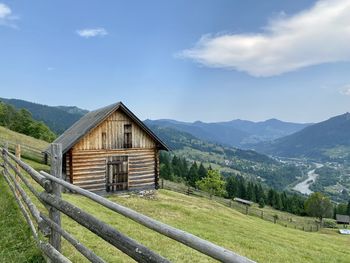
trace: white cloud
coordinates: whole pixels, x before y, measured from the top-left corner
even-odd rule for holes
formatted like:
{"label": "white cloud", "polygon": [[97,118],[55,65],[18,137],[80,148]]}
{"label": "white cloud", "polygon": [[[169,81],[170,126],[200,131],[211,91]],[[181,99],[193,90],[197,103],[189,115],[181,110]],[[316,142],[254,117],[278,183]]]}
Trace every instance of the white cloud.
{"label": "white cloud", "polygon": [[210,67],[232,69],[246,72],[251,75],[264,77],[277,75],[310,66],[319,64],[343,61],[350,61],[350,0],[323,0],[316,2],[315,6],[289,17],[284,14],[270,21],[261,33],[229,34],[215,35],[204,35],[193,48],[182,51],[179,56],[191,59],[204,65]]}
{"label": "white cloud", "polygon": [[3,3],[0,3],[0,26],[7,26],[15,28],[17,28],[17,27],[14,22],[14,21],[19,19],[20,18],[12,14],[12,11],[10,7]]}
{"label": "white cloud", "polygon": [[344,86],[340,89],[340,93],[347,96],[350,96],[350,85],[346,85]]}
{"label": "white cloud", "polygon": [[10,16],[12,12],[10,8],[6,5],[2,3],[0,3],[0,19],[5,19],[9,17]]}
{"label": "white cloud", "polygon": [[84,29],[78,30],[76,31],[79,36],[86,38],[88,38],[100,36],[104,36],[108,35],[108,33],[106,29],[102,28],[86,28],[88,29]]}

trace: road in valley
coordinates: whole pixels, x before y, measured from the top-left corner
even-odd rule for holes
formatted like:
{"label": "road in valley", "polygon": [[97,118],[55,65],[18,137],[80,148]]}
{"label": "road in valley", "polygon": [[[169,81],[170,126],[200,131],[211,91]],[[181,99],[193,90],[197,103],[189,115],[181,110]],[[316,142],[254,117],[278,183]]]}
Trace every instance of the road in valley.
{"label": "road in valley", "polygon": [[303,181],[299,183],[293,187],[293,190],[297,191],[303,194],[309,195],[313,193],[313,191],[308,187],[310,187],[312,183],[314,183],[318,175],[318,174],[315,173],[315,170],[318,168],[324,167],[322,166],[324,165],[317,163],[314,164],[316,165],[316,169],[315,169],[311,170],[307,173],[308,177]]}

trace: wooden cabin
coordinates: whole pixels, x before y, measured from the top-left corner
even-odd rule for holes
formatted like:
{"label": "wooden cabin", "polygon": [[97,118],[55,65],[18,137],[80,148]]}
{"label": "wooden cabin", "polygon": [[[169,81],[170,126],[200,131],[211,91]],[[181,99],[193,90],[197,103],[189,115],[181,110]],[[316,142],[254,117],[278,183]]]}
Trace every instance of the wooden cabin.
{"label": "wooden cabin", "polygon": [[159,150],[169,150],[166,145],[140,120],[122,103],[117,103],[88,113],[67,130],[53,142],[62,144],[63,164],[63,175],[66,180],[73,184],[93,192],[103,191],[112,192],[116,191],[154,189],[158,188],[159,172]]}

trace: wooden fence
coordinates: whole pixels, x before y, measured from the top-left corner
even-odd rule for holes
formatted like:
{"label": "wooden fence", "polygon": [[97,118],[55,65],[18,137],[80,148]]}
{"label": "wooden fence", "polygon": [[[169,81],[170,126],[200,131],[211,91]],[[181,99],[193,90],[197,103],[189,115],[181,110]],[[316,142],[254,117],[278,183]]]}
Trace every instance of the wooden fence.
{"label": "wooden fence", "polygon": [[305,220],[301,220],[301,217],[294,216],[284,213],[276,211],[275,213],[254,207],[246,205],[241,204],[235,201],[212,195],[208,193],[186,185],[162,179],[160,181],[160,188],[166,189],[189,195],[210,199],[230,208],[234,209],[244,214],[254,216],[275,223],[279,224],[286,227],[297,229],[309,232],[315,232],[319,230],[320,226],[315,220],[311,219],[307,221]]}
{"label": "wooden fence", "polygon": [[[148,228],[196,250],[214,259],[224,262],[253,262],[253,261],[203,239],[155,220],[79,187],[71,184],[61,179],[62,159],[61,144],[51,144],[51,169],[50,174],[45,172],[38,172],[13,154],[9,152],[8,147],[0,148],[2,155],[2,173],[13,194],[39,248],[43,253],[48,262],[71,262],[61,250],[61,237],[65,238],[78,251],[91,262],[106,262],[85,246],[63,228],[61,224],[61,212],[106,241],[138,262],[170,262],[165,258],[115,229],[111,226],[105,223],[74,205],[62,199],[61,192],[63,187],[73,192],[81,195]],[[22,186],[23,184],[47,209],[46,213],[39,210],[29,195]],[[44,191],[38,191],[39,185]]]}
{"label": "wooden fence", "polygon": [[0,145],[2,146],[7,145],[8,149],[11,153],[15,153],[15,152],[25,158],[37,162],[42,163],[44,163],[48,160],[45,160],[45,155],[42,151],[41,149],[32,146],[26,145],[21,145],[15,142],[11,141],[4,140],[0,138]]}

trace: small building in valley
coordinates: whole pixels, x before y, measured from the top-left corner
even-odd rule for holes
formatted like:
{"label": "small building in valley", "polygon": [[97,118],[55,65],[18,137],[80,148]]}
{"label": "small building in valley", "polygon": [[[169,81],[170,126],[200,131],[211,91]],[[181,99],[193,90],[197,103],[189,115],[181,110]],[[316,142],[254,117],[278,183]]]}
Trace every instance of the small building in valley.
{"label": "small building in valley", "polygon": [[110,192],[128,190],[133,190],[154,189],[158,187],[159,173],[159,150],[169,150],[166,145],[140,120],[121,102],[119,102],[111,105],[88,113],[67,130],[53,142],[62,144],[63,164],[63,175],[67,181],[90,191],[105,191]]}
{"label": "small building in valley", "polygon": [[244,205],[251,206],[254,202],[247,200],[239,198],[234,198],[234,202],[235,200],[236,202]]}
{"label": "small building in valley", "polygon": [[350,216],[348,215],[344,215],[336,214],[336,218],[337,224],[343,224],[344,226],[345,227],[350,224]]}

